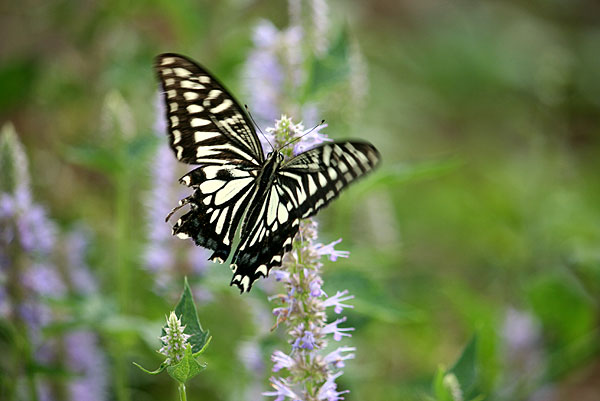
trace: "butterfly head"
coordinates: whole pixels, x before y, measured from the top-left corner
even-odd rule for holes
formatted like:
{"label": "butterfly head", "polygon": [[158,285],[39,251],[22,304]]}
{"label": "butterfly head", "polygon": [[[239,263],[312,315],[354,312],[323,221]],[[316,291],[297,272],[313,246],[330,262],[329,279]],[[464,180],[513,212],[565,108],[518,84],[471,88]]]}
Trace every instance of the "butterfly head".
{"label": "butterfly head", "polygon": [[273,151],[268,153],[267,156],[267,160],[274,160],[278,164],[282,164],[284,160],[284,156],[280,151],[276,150]]}

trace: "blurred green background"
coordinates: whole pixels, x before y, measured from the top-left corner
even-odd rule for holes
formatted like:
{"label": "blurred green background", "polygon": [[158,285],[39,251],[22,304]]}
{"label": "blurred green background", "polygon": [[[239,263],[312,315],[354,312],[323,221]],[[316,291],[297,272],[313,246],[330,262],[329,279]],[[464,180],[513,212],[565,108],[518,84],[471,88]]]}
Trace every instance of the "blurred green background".
{"label": "blurred green background", "polygon": [[[347,192],[319,215],[322,242],[344,239],[338,248],[351,251],[350,258],[325,264],[325,288],[328,294],[347,287],[355,297],[348,323],[357,329],[347,344],[357,347],[356,360],[350,360],[338,386],[351,391],[345,400],[424,400],[439,364],[450,367],[474,334],[478,339],[476,392],[491,400],[600,400],[599,306],[600,291],[600,3],[591,0],[511,1],[329,1],[330,40],[344,30],[363,54],[368,78],[361,85],[369,93],[361,103],[346,104],[333,90],[321,96],[318,116],[330,124],[324,132],[336,139],[355,137],[370,141],[382,151],[382,169]],[[140,256],[150,231],[169,227],[147,227],[144,207],[151,184],[152,154],[161,141],[154,133],[156,83],[152,69],[153,56],[166,51],[188,55],[208,67],[253,110],[242,81],[244,63],[252,47],[252,31],[260,19],[268,19],[281,29],[288,25],[287,3],[243,0],[205,1],[23,1],[0,5],[0,119],[13,123],[29,159],[34,198],[62,228],[82,222],[94,233],[88,258],[101,289],[98,320],[80,323],[96,329],[107,352],[110,389],[105,399],[136,400],[175,399],[175,388],[168,377],[146,377],[130,363],[134,360],[151,367],[160,363],[151,343],[152,331],[176,301],[175,295],[157,294]],[[244,297],[228,286],[228,270],[211,265],[201,280],[211,291],[210,301],[199,301],[200,320],[214,337],[206,356],[209,368],[190,384],[190,400],[242,400],[252,386],[267,391],[271,350],[285,340],[282,331],[268,331],[274,323],[266,298],[275,292],[258,290]],[[257,338],[264,365],[253,375],[240,360],[240,343]],[[124,121],[111,123],[106,110],[113,103]]]}

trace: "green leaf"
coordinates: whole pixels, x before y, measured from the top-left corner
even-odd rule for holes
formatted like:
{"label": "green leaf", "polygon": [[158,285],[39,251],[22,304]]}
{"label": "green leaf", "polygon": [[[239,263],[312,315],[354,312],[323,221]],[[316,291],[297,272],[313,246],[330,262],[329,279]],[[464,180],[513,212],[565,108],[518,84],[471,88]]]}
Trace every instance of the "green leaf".
{"label": "green leaf", "polygon": [[189,379],[195,376],[205,369],[205,365],[200,363],[196,360],[192,354],[192,348],[188,342],[185,352],[184,356],[180,362],[174,365],[167,367],[167,371],[169,375],[181,383],[185,383]]}
{"label": "green leaf", "polygon": [[153,375],[156,375],[164,371],[167,366],[165,363],[162,363],[159,367],[159,368],[154,371],[150,371],[146,369],[140,365],[135,362],[132,363],[146,373]]}
{"label": "green leaf", "polygon": [[[196,354],[202,351],[209,340],[209,330],[205,331],[203,330],[199,320],[196,307],[187,278],[184,279],[184,289],[181,297],[175,308],[175,314],[181,319],[181,323],[185,326],[184,333],[191,336],[188,341],[192,348],[193,353]],[[166,324],[163,328],[163,336],[165,333]]]}
{"label": "green leaf", "polygon": [[477,345],[478,341],[476,333],[464,349],[461,355],[452,368],[447,372],[455,375],[465,395],[470,394],[473,390],[477,381]]}

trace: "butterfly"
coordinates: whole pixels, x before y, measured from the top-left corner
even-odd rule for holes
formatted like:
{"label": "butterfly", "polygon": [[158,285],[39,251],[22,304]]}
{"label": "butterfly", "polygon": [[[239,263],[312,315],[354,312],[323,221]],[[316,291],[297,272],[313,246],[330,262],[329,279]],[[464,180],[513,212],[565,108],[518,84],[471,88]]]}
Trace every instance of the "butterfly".
{"label": "butterfly", "polygon": [[175,54],[162,54],[155,59],[155,68],[161,87],[166,113],[169,143],[178,161],[198,166],[180,179],[180,183],[194,189],[193,194],[181,200],[167,219],[178,209],[186,205],[191,207],[173,226],[173,234],[182,239],[191,238],[198,245],[214,251],[209,260],[223,264],[230,255],[235,234],[241,220],[240,240],[230,264],[233,275],[230,285],[236,284],[241,293],[249,290],[258,278],[267,276],[272,268],[281,265],[284,254],[292,249],[292,241],[299,230],[300,220],[314,215],[331,201],[350,183],[373,170],[380,161],[379,153],[371,144],[361,141],[327,142],[287,160],[277,149],[265,155],[251,120],[235,99],[215,77],[197,63],[186,57]]}

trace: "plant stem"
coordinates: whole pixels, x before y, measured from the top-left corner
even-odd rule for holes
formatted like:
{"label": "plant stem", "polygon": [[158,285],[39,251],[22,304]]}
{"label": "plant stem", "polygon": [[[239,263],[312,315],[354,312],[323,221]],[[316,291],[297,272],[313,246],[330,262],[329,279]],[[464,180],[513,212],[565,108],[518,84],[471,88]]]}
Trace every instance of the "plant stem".
{"label": "plant stem", "polygon": [[[120,313],[126,315],[130,310],[130,279],[129,250],[131,244],[129,240],[130,214],[130,185],[131,181],[129,172],[127,170],[118,172],[115,178],[116,190],[116,226],[115,261],[113,275],[117,288],[117,296]],[[129,401],[130,397],[127,380],[127,363],[125,358],[126,348],[122,342],[123,338],[118,338],[113,347],[115,362],[115,377],[116,397],[118,401]]]}
{"label": "plant stem", "polygon": [[180,401],[187,401],[186,388],[184,383],[179,383],[179,389]]}

